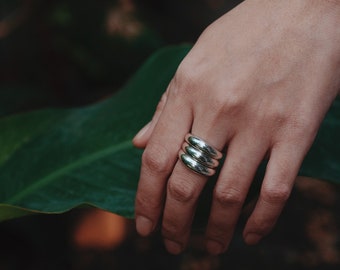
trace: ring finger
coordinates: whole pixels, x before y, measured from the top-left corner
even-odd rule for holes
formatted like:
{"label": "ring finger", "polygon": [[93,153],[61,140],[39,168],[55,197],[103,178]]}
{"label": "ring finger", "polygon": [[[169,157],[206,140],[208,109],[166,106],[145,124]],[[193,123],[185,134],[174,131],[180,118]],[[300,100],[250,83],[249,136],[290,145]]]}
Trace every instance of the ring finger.
{"label": "ring finger", "polygon": [[[169,252],[176,254],[180,253],[186,246],[190,234],[190,230],[196,207],[198,198],[207,181],[208,176],[201,175],[194,172],[186,167],[181,160],[178,160],[168,182],[167,189],[167,193],[162,226],[162,232],[166,246]],[[226,132],[221,132],[222,125],[218,125],[220,129],[216,132],[208,125],[204,126],[200,123],[211,123],[211,121],[205,121],[204,117],[196,117],[192,126],[192,134],[201,138],[211,146],[219,150],[223,148],[228,137]]]}

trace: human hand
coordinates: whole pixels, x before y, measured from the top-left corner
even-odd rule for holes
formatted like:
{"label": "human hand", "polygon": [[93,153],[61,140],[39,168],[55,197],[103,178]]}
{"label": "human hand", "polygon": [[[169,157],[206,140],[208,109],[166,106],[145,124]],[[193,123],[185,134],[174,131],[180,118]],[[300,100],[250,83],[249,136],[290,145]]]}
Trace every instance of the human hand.
{"label": "human hand", "polygon": [[196,135],[227,155],[215,187],[208,225],[206,230],[207,248],[210,253],[218,254],[226,250],[231,239],[241,210],[256,171],[262,160],[267,156],[268,164],[257,203],[245,226],[243,234],[247,244],[255,244],[273,228],[289,196],[300,166],[314,139],[323,118],[337,94],[340,83],[340,3],[336,1],[314,1],[246,0],[207,28],[181,64],[158,106],[152,121],[135,136],[134,143],[137,147],[145,148],[136,200],[136,230],[143,236],[149,235],[155,228],[162,215],[162,232],[168,252],[179,254],[187,244],[198,198],[208,178],[195,173],[178,160],[178,153],[188,132]]}

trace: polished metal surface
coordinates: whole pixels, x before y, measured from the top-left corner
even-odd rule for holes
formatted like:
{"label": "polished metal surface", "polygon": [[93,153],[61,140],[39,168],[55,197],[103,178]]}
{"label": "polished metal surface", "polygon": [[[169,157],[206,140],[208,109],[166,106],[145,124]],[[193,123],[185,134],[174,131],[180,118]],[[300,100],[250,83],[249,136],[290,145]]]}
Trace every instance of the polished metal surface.
{"label": "polished metal surface", "polygon": [[201,175],[207,176],[211,176],[215,174],[215,170],[205,166],[200,163],[192,157],[184,152],[182,149],[179,153],[179,157],[183,164],[194,172],[195,172]]}
{"label": "polished metal surface", "polygon": [[190,134],[187,134],[185,138],[186,142],[190,144],[192,146],[204,152],[214,159],[218,159],[222,158],[222,153],[215,148],[211,146],[202,139],[196,136],[189,133]]}
{"label": "polished metal surface", "polygon": [[219,164],[219,162],[215,159],[210,156],[204,152],[190,145],[186,142],[183,143],[182,149],[185,153],[189,155],[197,161],[203,165],[210,168],[216,168]]}

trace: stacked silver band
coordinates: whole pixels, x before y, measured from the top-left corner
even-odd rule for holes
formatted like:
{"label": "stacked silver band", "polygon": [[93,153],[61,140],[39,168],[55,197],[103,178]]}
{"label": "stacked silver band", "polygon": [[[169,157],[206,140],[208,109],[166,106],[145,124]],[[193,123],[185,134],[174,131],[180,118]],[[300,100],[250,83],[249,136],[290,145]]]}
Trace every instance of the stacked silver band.
{"label": "stacked silver band", "polygon": [[208,144],[200,138],[189,133],[185,137],[185,141],[182,146],[182,148],[179,152],[179,157],[183,164],[190,169],[195,172],[201,175],[207,176],[211,176],[215,174],[216,169],[219,165],[219,161],[222,157],[222,153],[213,147]]}

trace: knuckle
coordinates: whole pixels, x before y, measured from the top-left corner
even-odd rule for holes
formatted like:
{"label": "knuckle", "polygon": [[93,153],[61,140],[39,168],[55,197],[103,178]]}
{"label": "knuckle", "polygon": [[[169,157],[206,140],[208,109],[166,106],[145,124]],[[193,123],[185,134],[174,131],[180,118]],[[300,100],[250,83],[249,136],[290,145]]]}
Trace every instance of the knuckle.
{"label": "knuckle", "polygon": [[227,231],[223,230],[220,230],[216,228],[213,229],[216,229],[212,232],[207,233],[206,236],[207,238],[224,244],[226,241],[227,243],[227,239],[226,234],[227,236]]}
{"label": "knuckle", "polygon": [[219,241],[227,241],[228,237],[230,237],[230,233],[234,230],[227,224],[224,223],[226,222],[218,221],[214,221],[211,225],[210,223],[209,229],[207,232],[207,237],[210,239],[218,240]]}
{"label": "knuckle", "polygon": [[284,185],[279,185],[275,186],[265,186],[262,191],[261,194],[262,199],[266,202],[271,204],[282,203],[288,200],[288,199],[290,195],[290,189],[288,186]]}
{"label": "knuckle", "polygon": [[171,95],[176,96],[174,97],[186,98],[184,97],[192,98],[192,94],[199,89],[203,88],[202,87],[201,82],[202,84],[202,76],[200,76],[196,69],[193,69],[188,61],[183,61],[178,68],[173,78],[172,82],[171,82],[174,87],[172,87]]}
{"label": "knuckle", "polygon": [[142,158],[142,163],[145,168],[150,172],[153,174],[162,174],[160,175],[168,174],[172,167],[173,162],[170,160],[169,155],[166,150],[163,146],[158,146],[152,145],[154,146],[149,146],[144,152]]}
{"label": "knuckle", "polygon": [[282,129],[283,126],[284,128],[288,120],[288,116],[284,110],[280,110],[279,108],[274,108],[273,110],[269,110],[265,118],[267,118],[264,120],[272,125],[274,129]]}
{"label": "knuckle", "polygon": [[263,112],[263,114],[264,120],[274,126],[272,127],[280,127],[284,126],[290,117],[292,113],[289,107],[285,104],[278,100],[272,99],[274,100],[267,100],[263,102],[262,107],[263,108],[265,108],[265,111],[261,110],[261,116]]}
{"label": "knuckle", "polygon": [[212,105],[215,109],[218,115],[232,117],[232,116],[236,116],[242,110],[245,108],[245,104],[246,100],[240,92],[235,89],[232,88],[229,95],[225,95],[225,91],[217,91],[222,94],[214,96],[212,102],[211,100]]}
{"label": "knuckle", "polygon": [[135,210],[136,214],[147,213],[145,212],[151,213],[159,212],[163,204],[163,202],[162,200],[158,200],[152,196],[150,196],[138,193],[135,200],[136,209]]}
{"label": "knuckle", "polygon": [[[220,125],[222,120],[223,124],[226,119],[237,118],[240,114],[245,105],[245,101],[240,96],[232,94],[226,97],[224,91],[220,91],[216,89],[216,91],[211,95],[207,97],[207,101],[205,105],[209,108],[214,108],[210,116],[210,121],[211,126]],[[220,92],[222,92],[222,96]]]}
{"label": "knuckle", "polygon": [[271,220],[267,218],[266,219],[262,218],[255,218],[252,223],[253,231],[256,231],[259,235],[263,235],[263,236],[269,233],[272,229],[275,223],[275,220]]}
{"label": "knuckle", "polygon": [[176,239],[180,239],[185,233],[185,225],[180,222],[178,222],[177,218],[173,218],[167,217],[169,218],[164,218],[162,225],[162,235],[164,238],[176,240]]}
{"label": "knuckle", "polygon": [[178,67],[174,77],[176,82],[183,83],[195,83],[195,79],[196,79],[200,76],[197,76],[197,72],[192,67],[192,61],[186,59],[182,61]]}
{"label": "knuckle", "polygon": [[232,206],[241,206],[243,203],[244,197],[240,191],[236,189],[231,187],[227,187],[217,186],[215,189],[214,194],[214,198],[218,204],[225,207]]}
{"label": "knuckle", "polygon": [[194,187],[194,186],[191,185],[183,181],[179,182],[171,181],[169,181],[167,189],[168,193],[171,197],[177,201],[184,203],[186,203],[192,201],[197,197],[196,194],[197,193]]}
{"label": "knuckle", "polygon": [[289,119],[289,123],[288,128],[291,135],[291,137],[295,138],[295,140],[300,138],[301,142],[306,141],[312,141],[317,132],[318,127],[317,129],[316,124],[311,121],[310,117],[305,117],[301,114],[297,116],[295,115],[294,115]]}
{"label": "knuckle", "polygon": [[176,240],[174,239],[179,239],[180,237],[179,231],[178,227],[173,224],[171,224],[163,223],[162,230],[162,235],[164,238],[171,239]]}

